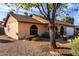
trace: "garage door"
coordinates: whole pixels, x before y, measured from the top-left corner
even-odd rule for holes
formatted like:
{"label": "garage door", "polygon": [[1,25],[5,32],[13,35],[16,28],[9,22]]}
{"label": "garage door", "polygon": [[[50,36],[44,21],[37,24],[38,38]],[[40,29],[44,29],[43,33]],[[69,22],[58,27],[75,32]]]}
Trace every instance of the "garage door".
{"label": "garage door", "polygon": [[74,33],[74,28],[72,27],[67,27],[66,30],[67,35],[73,35]]}

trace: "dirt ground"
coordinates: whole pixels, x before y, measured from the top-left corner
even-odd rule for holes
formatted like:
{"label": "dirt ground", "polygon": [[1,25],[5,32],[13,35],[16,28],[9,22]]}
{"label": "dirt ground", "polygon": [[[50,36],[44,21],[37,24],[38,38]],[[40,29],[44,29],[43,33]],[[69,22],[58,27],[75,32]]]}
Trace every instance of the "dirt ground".
{"label": "dirt ground", "polygon": [[59,41],[61,42],[57,42],[57,49],[52,49],[50,46],[50,42],[40,41],[29,41],[25,40],[27,41],[23,40],[17,40],[6,37],[8,36],[3,35],[1,36],[0,37],[0,56],[62,56],[71,55],[71,48],[69,44],[70,43],[63,42]]}

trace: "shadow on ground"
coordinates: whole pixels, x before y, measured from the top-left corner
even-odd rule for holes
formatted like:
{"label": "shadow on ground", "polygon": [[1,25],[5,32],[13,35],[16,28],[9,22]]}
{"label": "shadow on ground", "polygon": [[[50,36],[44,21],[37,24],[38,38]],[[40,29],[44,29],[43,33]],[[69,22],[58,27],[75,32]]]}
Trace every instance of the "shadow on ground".
{"label": "shadow on ground", "polygon": [[0,39],[0,43],[10,43],[14,42],[14,41],[2,39]]}
{"label": "shadow on ground", "polygon": [[72,48],[66,47],[58,47],[55,49],[70,49]]}

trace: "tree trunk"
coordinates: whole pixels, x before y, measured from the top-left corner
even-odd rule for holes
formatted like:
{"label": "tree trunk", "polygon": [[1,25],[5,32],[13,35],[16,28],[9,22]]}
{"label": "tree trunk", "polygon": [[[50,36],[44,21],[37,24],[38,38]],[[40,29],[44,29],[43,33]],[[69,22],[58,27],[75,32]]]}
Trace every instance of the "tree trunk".
{"label": "tree trunk", "polygon": [[51,43],[50,44],[52,48],[56,48],[56,44],[55,37],[55,28],[54,30],[55,27],[53,25],[53,29],[51,23],[49,21],[48,28],[49,26],[49,31],[50,41]]}

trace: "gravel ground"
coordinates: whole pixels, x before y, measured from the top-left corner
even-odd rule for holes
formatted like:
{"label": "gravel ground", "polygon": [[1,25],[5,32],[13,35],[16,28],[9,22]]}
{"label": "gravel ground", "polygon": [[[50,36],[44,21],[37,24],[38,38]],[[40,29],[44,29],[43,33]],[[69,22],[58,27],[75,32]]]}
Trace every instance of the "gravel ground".
{"label": "gravel ground", "polygon": [[11,39],[6,36],[0,36],[0,56],[38,56],[43,55],[41,56],[45,55],[43,56],[47,55],[47,56],[52,54],[49,53],[49,49],[48,51],[44,51],[41,49],[41,45],[45,45],[50,43],[46,42],[39,42],[29,41],[17,40]]}
{"label": "gravel ground", "polygon": [[50,56],[55,55],[59,55],[61,54],[54,52],[52,49],[51,52],[49,47],[48,49],[49,43],[50,42],[46,42],[36,41],[38,42],[32,41],[26,41],[20,40],[16,40],[9,38],[8,37],[3,35],[4,36],[0,36],[0,56]]}

